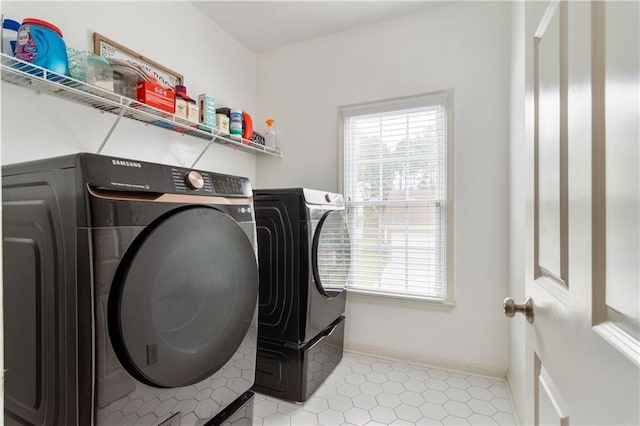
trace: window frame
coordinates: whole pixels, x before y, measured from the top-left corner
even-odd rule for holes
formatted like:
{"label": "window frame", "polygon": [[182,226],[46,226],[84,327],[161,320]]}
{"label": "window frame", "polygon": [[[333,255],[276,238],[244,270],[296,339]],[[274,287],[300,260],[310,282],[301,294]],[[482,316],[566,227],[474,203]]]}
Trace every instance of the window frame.
{"label": "window frame", "polygon": [[347,286],[348,293],[392,299],[412,300],[445,305],[455,305],[454,290],[454,180],[455,173],[454,148],[454,89],[448,89],[423,94],[355,104],[343,105],[338,108],[338,139],[339,143],[338,162],[338,185],[345,197],[345,204],[348,205],[345,183],[346,166],[345,161],[345,134],[346,120],[354,116],[388,112],[424,106],[443,104],[446,109],[446,150],[446,177],[444,206],[446,223],[444,231],[446,248],[444,258],[444,299],[402,293],[378,291],[371,291],[360,288],[355,289]]}

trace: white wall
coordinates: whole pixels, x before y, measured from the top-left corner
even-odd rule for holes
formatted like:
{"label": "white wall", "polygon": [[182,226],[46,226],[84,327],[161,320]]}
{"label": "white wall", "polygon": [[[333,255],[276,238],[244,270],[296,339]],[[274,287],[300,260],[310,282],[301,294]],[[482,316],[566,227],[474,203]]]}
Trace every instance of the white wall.
{"label": "white wall", "polygon": [[[184,75],[189,94],[194,95],[205,92],[216,97],[219,106],[235,106],[253,114],[256,109],[256,56],[214,23],[191,4],[183,2],[12,2],[2,1],[2,11],[6,17],[20,21],[26,17],[38,17],[57,25],[62,31],[66,45],[83,50],[93,51],[93,33],[97,32]],[[3,82],[2,111],[2,159],[4,164],[83,151],[93,152],[97,150],[116,116],[45,95],[39,95]],[[190,166],[205,145],[203,140],[124,119],[118,127],[104,150],[104,154],[186,166]],[[217,145],[211,148],[195,167],[246,176],[255,181],[255,156]]]}
{"label": "white wall", "polygon": [[[511,63],[509,157],[510,168],[509,173],[509,195],[510,199],[509,210],[509,296],[521,304],[525,298],[525,234],[526,228],[525,209],[527,189],[525,137],[525,59],[524,2],[518,1],[512,3],[511,24]],[[522,314],[510,319],[510,352],[508,378],[515,406],[518,413],[525,407],[525,344],[526,320]]]}
{"label": "white wall", "polygon": [[501,312],[502,299],[507,295],[508,245],[508,138],[510,5],[505,2],[459,2],[428,12],[335,36],[267,52],[258,56],[258,118],[276,118],[279,146],[284,151],[285,159],[263,159],[257,165],[257,180],[260,187],[305,186],[338,191],[338,106],[454,88],[455,94],[455,247],[454,262],[456,307],[445,309],[431,304],[382,299],[352,295],[348,298],[346,344],[349,349],[368,351],[389,356],[504,374],[508,366],[509,323]]}

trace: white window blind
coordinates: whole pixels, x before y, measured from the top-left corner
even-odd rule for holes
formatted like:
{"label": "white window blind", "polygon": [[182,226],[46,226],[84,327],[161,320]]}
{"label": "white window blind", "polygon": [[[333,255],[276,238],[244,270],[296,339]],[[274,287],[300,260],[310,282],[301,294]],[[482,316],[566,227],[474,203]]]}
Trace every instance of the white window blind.
{"label": "white window blind", "polygon": [[442,300],[446,299],[447,206],[447,97],[441,95],[422,97],[343,109],[344,125],[344,194],[347,201],[348,220],[352,243],[352,268],[347,286],[353,290]]}

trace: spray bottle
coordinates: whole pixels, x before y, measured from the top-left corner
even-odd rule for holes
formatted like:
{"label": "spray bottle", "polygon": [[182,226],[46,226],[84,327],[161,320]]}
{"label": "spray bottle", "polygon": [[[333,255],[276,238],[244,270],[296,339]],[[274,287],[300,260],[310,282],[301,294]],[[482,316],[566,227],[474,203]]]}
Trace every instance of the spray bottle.
{"label": "spray bottle", "polygon": [[267,124],[267,129],[265,135],[265,144],[267,148],[276,149],[276,133],[273,124],[276,121],[273,119],[268,119],[264,122]]}

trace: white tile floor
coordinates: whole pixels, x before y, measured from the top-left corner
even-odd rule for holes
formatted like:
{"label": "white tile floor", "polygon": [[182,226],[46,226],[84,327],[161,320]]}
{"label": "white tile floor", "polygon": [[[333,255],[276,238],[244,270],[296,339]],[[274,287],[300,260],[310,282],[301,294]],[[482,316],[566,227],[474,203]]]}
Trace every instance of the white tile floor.
{"label": "white tile floor", "polygon": [[515,421],[505,381],[498,379],[450,371],[346,352],[340,364],[304,405],[300,405],[257,394],[254,409],[254,425],[286,425],[295,426],[332,425],[515,425]]}

